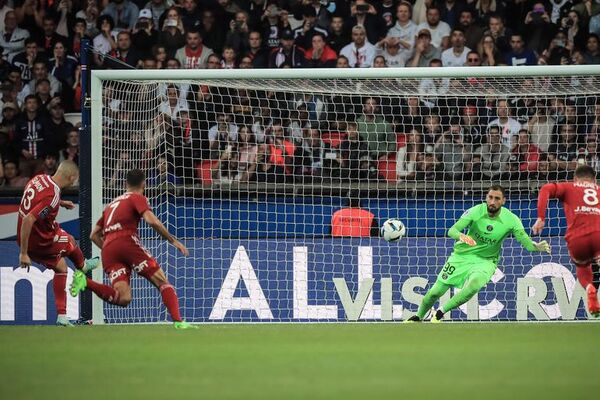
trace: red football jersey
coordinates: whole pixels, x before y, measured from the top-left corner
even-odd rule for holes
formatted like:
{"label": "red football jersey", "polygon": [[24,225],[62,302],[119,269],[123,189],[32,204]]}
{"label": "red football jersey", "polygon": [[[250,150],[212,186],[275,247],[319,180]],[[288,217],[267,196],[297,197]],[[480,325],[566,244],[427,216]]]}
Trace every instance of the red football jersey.
{"label": "red football jersey", "polygon": [[60,202],[60,188],[52,179],[50,175],[37,175],[30,180],[25,187],[18,213],[17,239],[20,244],[20,238],[22,222],[23,218],[30,214],[34,215],[36,219],[32,229],[29,241],[29,250],[46,247],[52,244],[59,229],[59,225],[55,220],[58,213]]}
{"label": "red football jersey", "polygon": [[98,220],[97,225],[102,228],[104,239],[104,244],[107,244],[117,238],[125,236],[137,236],[139,222],[144,212],[151,209],[149,205],[148,201],[144,195],[136,193],[128,192],[116,198],[107,206],[103,212],[102,217]]}
{"label": "red football jersey", "polygon": [[538,201],[538,217],[544,219],[548,200],[550,198],[555,198],[562,201],[567,221],[567,232],[565,236],[566,240],[575,237],[585,236],[594,233],[600,233],[600,187],[594,183],[582,182],[564,182],[560,183],[549,183],[543,186],[540,191]]}

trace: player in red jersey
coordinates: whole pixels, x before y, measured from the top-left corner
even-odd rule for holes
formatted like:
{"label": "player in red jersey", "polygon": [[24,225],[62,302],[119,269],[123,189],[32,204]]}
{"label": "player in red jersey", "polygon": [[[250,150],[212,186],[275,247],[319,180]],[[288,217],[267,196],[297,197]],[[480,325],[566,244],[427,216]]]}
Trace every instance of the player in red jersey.
{"label": "player in red jersey", "polygon": [[145,175],[141,170],[135,169],[128,172],[127,177],[127,192],[116,198],[106,207],[91,234],[91,240],[102,250],[101,254],[104,271],[111,282],[112,287],[94,281],[88,278],[82,273],[76,273],[71,288],[71,295],[76,296],[80,292],[88,288],[106,302],[123,307],[127,306],[132,300],[130,281],[132,270],[149,281],[159,290],[163,301],[177,329],[187,329],[196,327],[182,320],[179,311],[179,301],[174,288],[169,282],[164,272],[154,258],[141,244],[138,234],[138,225],[142,218],[166,240],[179,250],[185,256],[189,255],[188,249],[180,242],[171,235],[151,210],[147,200],[143,194],[145,187]]}
{"label": "player in red jersey", "polygon": [[81,251],[72,236],[60,228],[59,224],[55,221],[60,206],[71,210],[75,205],[70,201],[61,200],[60,195],[63,188],[70,186],[78,179],[79,173],[77,165],[71,161],[63,161],[53,176],[45,175],[38,175],[32,178],[25,186],[18,213],[17,236],[17,241],[20,247],[20,253],[19,258],[21,267],[29,269],[33,261],[55,272],[53,280],[53,289],[57,314],[57,325],[72,326],[66,315],[66,294],[67,264],[63,257],[69,258],[78,269],[82,270],[86,273],[96,267],[99,263],[98,258],[86,261]]}
{"label": "player in red jersey", "polygon": [[596,183],[595,171],[591,167],[583,165],[576,169],[573,182],[549,183],[541,187],[538,199],[538,219],[532,228],[533,234],[540,234],[544,227],[544,222],[548,199],[555,198],[562,201],[567,221],[567,231],[565,237],[571,258],[576,265],[576,276],[581,285],[586,289],[588,301],[588,311],[596,317],[600,317],[600,306],[597,295],[597,290],[593,284],[592,262],[600,263],[600,187]]}

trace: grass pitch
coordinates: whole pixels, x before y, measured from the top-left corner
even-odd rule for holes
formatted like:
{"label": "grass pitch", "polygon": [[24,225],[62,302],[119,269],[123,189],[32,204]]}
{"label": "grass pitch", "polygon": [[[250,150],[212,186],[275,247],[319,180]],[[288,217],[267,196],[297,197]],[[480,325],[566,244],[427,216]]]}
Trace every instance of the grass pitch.
{"label": "grass pitch", "polygon": [[0,399],[162,399],[392,399],[562,399],[596,399],[600,388],[599,358],[600,323],[488,324],[382,324],[236,325],[202,325],[198,331],[175,331],[170,325],[118,326],[87,326],[70,329],[55,327],[0,327]]}

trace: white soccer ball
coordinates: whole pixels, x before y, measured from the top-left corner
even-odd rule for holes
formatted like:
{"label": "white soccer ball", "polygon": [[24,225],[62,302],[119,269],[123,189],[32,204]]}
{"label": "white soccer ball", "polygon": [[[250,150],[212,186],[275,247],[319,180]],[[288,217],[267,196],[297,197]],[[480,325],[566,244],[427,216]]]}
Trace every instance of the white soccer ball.
{"label": "white soccer ball", "polygon": [[406,232],[406,228],[404,224],[400,220],[392,218],[385,221],[381,228],[381,235],[386,241],[391,242],[396,241],[400,239],[404,236]]}

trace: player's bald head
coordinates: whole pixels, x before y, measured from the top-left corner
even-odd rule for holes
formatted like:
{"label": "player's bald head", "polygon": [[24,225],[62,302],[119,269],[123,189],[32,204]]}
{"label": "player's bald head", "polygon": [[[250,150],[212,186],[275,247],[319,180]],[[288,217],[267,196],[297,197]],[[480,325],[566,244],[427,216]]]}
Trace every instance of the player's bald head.
{"label": "player's bald head", "polygon": [[56,174],[58,174],[66,178],[73,176],[78,176],[79,174],[79,169],[76,163],[70,160],[65,160],[60,163],[56,172]]}
{"label": "player's bald head", "polygon": [[594,170],[591,166],[585,165],[581,165],[576,168],[574,176],[576,180],[595,181],[596,179],[596,174]]}

